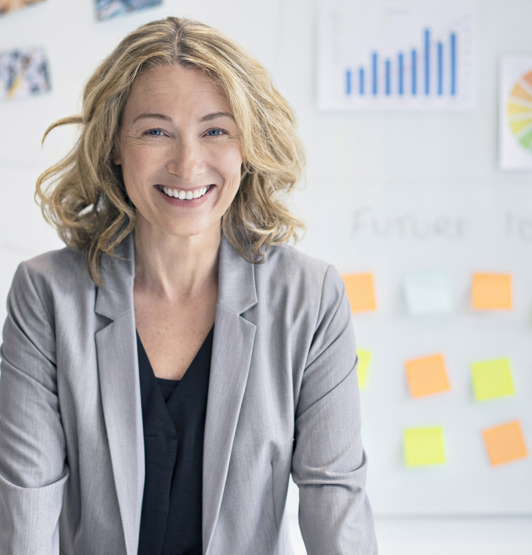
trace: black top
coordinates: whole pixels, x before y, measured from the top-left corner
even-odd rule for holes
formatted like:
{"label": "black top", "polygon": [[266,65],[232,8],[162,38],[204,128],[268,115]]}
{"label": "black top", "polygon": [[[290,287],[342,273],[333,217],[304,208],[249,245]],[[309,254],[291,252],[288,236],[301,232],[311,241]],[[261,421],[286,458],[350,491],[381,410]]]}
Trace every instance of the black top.
{"label": "black top", "polygon": [[138,555],[202,555],[202,490],[203,444],[214,327],[213,326],[193,361],[181,380],[169,380],[156,378],[138,333],[137,339],[145,450],[145,481],[140,530]]}

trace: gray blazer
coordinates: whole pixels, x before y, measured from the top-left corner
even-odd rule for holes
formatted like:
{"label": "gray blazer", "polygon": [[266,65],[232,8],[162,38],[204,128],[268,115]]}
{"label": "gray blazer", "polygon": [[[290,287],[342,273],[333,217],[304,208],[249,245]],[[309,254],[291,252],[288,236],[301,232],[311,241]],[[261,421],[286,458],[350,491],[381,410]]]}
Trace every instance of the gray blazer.
{"label": "gray blazer", "polygon": [[[222,235],[219,263],[219,286],[205,428],[203,470],[203,555],[292,555],[284,509],[290,472],[300,491],[299,524],[309,555],[372,555],[377,553],[372,513],[365,490],[366,460],[360,437],[360,419],[355,346],[350,309],[343,281],[334,267],[287,246],[271,247],[265,264],[254,265],[245,261]],[[0,555],[137,555],[144,480],[144,444],[133,297],[134,269],[134,231],[117,248],[123,260],[102,256],[103,289],[91,282],[81,253],[65,248],[43,254],[19,264],[7,299],[8,314],[3,330],[0,390]]]}

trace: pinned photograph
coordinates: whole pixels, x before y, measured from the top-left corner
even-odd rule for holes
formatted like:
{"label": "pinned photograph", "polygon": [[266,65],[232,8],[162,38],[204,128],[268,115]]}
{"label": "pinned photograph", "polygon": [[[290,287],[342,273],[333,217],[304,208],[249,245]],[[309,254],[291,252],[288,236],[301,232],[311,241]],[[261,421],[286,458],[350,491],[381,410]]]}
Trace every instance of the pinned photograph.
{"label": "pinned photograph", "polygon": [[51,88],[50,81],[49,63],[45,50],[39,47],[35,47],[27,50],[13,50],[4,52],[0,52],[0,101],[6,101],[35,96],[48,92]]}
{"label": "pinned photograph", "polygon": [[40,3],[45,0],[0,0],[0,16],[19,9],[27,7],[34,4]]}
{"label": "pinned photograph", "polygon": [[99,21],[106,20],[129,13],[143,10],[161,5],[163,0],[96,0],[96,16]]}

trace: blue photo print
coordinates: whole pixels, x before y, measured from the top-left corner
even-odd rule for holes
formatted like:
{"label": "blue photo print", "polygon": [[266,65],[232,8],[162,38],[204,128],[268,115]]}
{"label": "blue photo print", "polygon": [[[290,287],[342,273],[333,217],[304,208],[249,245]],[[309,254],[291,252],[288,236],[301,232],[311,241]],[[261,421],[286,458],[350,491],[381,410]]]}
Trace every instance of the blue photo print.
{"label": "blue photo print", "polygon": [[40,47],[26,49],[16,49],[4,52],[0,52],[0,101],[6,101],[36,96],[40,95],[47,92],[51,89],[50,80],[49,63],[45,50]]}
{"label": "blue photo print", "polygon": [[98,20],[107,20],[111,18],[129,13],[138,11],[161,5],[164,0],[96,0],[96,16]]}

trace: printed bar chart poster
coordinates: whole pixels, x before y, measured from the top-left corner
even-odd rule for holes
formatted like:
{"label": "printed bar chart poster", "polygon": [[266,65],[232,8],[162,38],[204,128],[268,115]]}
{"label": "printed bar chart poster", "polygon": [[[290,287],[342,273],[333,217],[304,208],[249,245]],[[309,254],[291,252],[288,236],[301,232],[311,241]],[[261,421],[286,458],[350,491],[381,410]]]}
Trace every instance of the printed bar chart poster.
{"label": "printed bar chart poster", "polygon": [[374,1],[352,2],[345,0],[321,0],[318,13],[317,84],[318,107],[322,110],[403,110],[466,111],[475,109],[476,99],[476,1]]}
{"label": "printed bar chart poster", "polygon": [[506,57],[501,60],[500,83],[500,123],[499,127],[500,153],[500,166],[501,170],[518,171],[532,171],[532,57]]}

